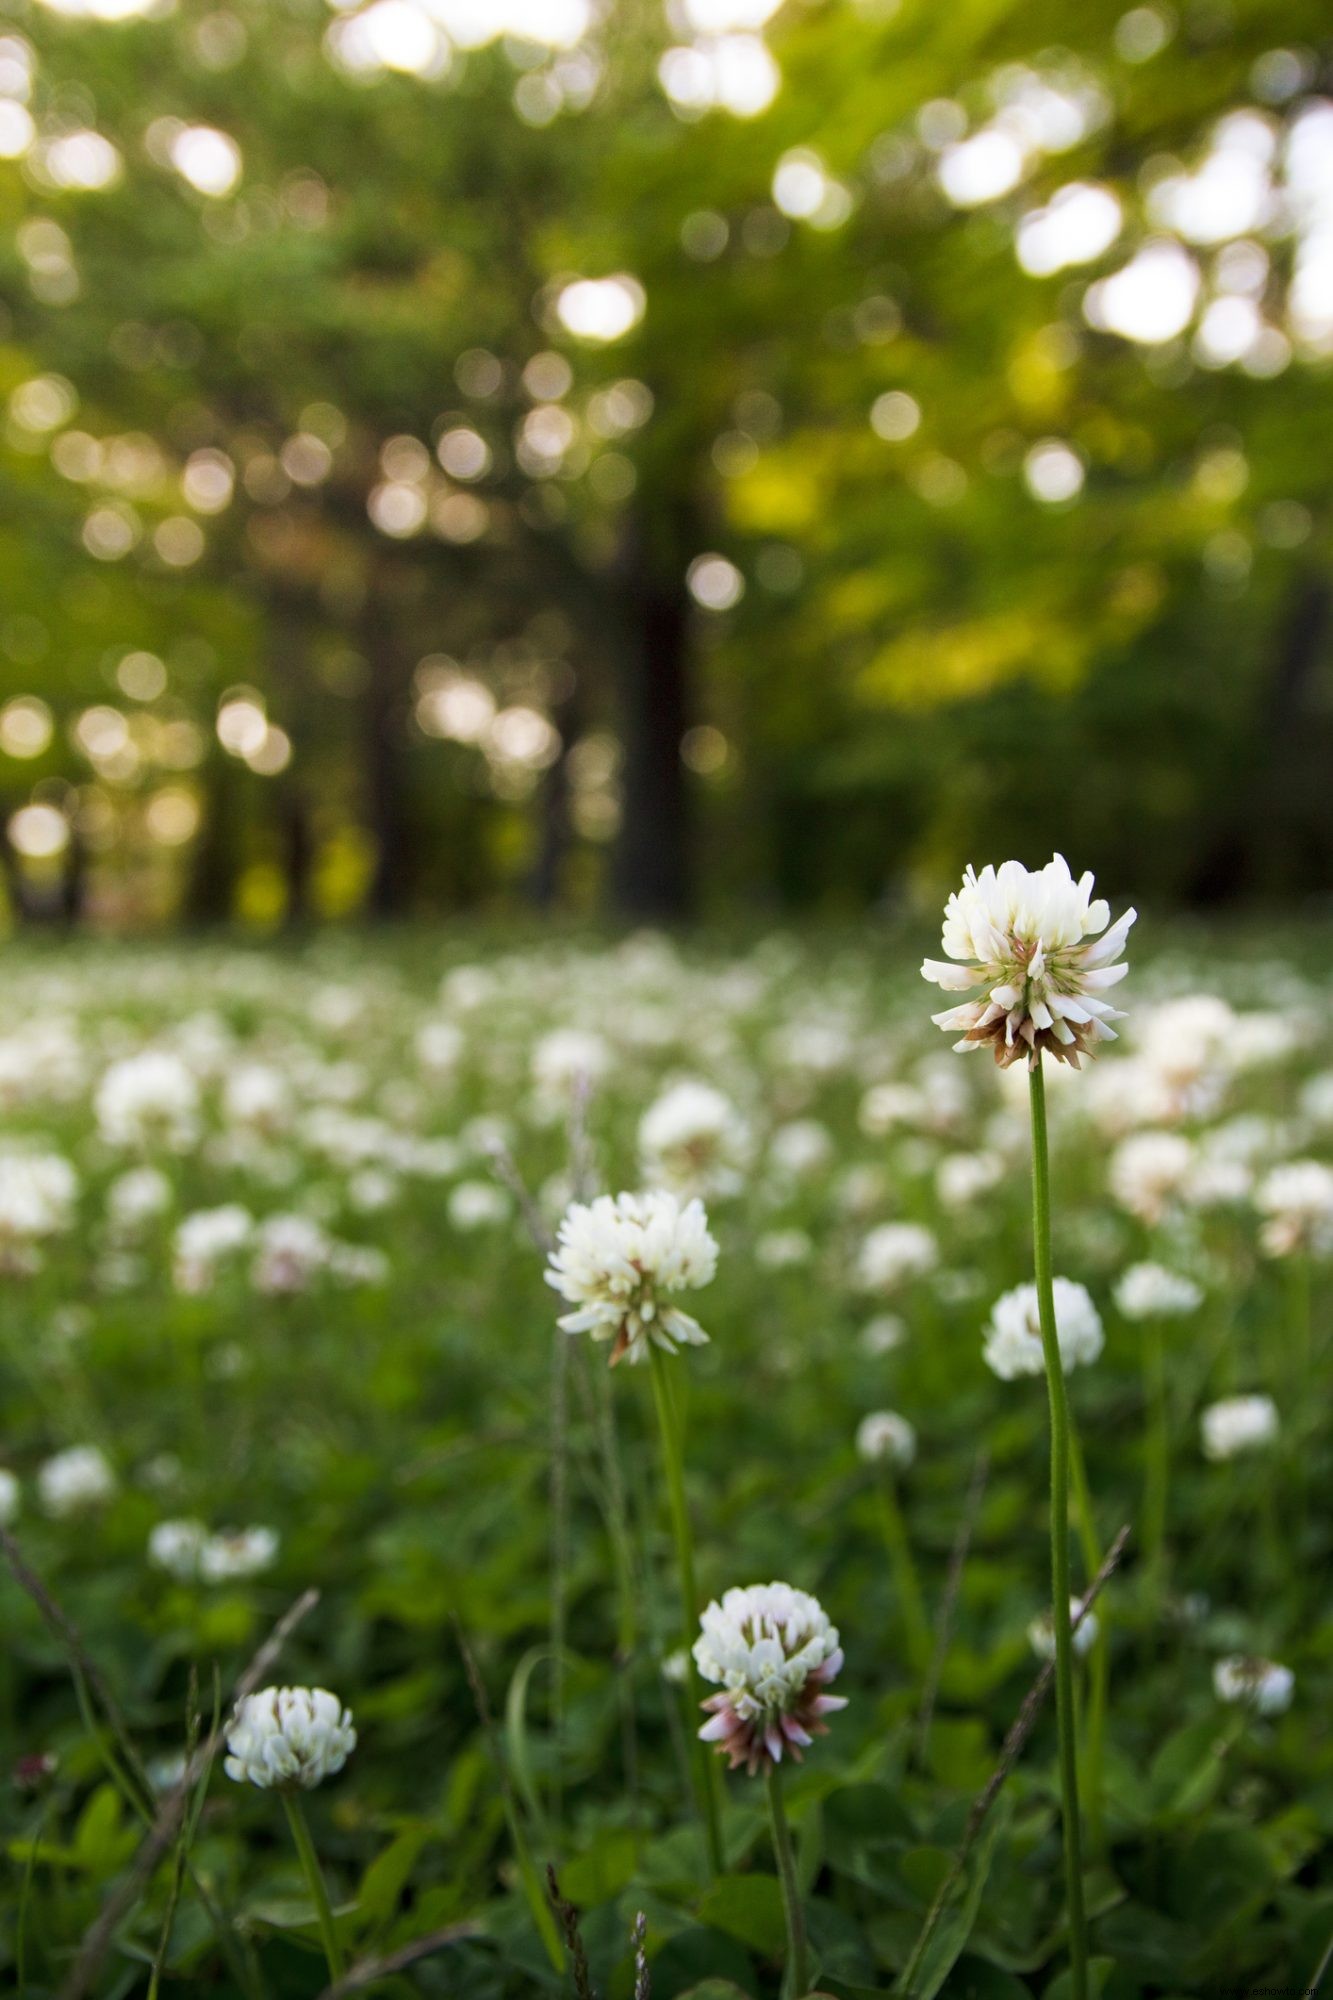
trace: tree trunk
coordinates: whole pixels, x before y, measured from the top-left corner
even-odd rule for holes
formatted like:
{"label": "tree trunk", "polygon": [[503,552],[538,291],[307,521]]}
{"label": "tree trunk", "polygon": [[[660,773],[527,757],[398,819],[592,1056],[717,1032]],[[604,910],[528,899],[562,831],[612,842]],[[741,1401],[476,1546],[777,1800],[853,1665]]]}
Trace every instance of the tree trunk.
{"label": "tree trunk", "polygon": [[569,756],[582,728],[581,691],[577,680],[572,678],[568,695],[551,705],[551,722],[560,734],[559,754],[545,774],[538,802],[539,822],[538,850],[531,883],[532,900],[543,912],[554,907],[559,899],[563,867],[569,846],[571,829]]}
{"label": "tree trunk", "polygon": [[1311,689],[1327,640],[1333,605],[1333,588],[1324,574],[1309,571],[1297,580],[1274,641],[1272,670],[1226,813],[1189,882],[1190,899],[1206,905],[1223,905],[1253,894],[1287,894],[1327,875],[1327,851],[1333,842],[1324,743],[1326,728],[1322,717],[1312,714]]}
{"label": "tree trunk", "polygon": [[413,840],[407,786],[407,713],[402,671],[382,599],[373,594],[369,599],[365,646],[369,667],[364,700],[362,738],[366,814],[376,854],[367,899],[368,914],[377,919],[390,919],[404,914],[411,906],[414,870]]}
{"label": "tree trunk", "polygon": [[688,798],[680,748],[689,713],[689,607],[683,574],[662,576],[641,563],[631,565],[624,576],[622,630],[617,669],[623,748],[623,816],[614,860],[613,882],[616,907],[623,916],[640,921],[669,921],[685,917],[691,905]]}
{"label": "tree trunk", "polygon": [[237,873],[242,833],[239,787],[242,777],[233,758],[214,745],[203,771],[203,823],[195,845],[185,897],[185,918],[192,925],[209,926],[228,922],[233,914]]}

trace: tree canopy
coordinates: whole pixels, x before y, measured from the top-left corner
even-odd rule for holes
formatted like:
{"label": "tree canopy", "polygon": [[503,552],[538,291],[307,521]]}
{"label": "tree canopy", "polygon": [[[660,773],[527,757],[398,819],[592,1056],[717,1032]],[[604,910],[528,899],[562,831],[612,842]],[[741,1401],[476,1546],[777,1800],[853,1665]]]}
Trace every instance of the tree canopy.
{"label": "tree canopy", "polygon": [[739,903],[857,907],[982,854],[1068,843],[1102,872],[1195,901],[1308,893],[1331,860],[1328,479],[1320,442],[1333,340],[1333,120],[1324,11],[1301,0],[1166,8],[860,0],[382,0],[189,7],[135,0],[28,0],[0,26],[0,375],[6,602],[0,624],[0,751],[11,902],[123,920],[409,913],[520,897],[653,916]]}

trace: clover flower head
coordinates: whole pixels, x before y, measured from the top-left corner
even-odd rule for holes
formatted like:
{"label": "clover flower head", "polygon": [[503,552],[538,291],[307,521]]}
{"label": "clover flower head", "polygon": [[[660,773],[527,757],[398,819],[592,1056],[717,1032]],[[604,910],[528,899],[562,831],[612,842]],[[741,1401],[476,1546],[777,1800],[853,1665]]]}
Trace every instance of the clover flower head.
{"label": "clover flower head", "polygon": [[1200,1419],[1202,1446],[1205,1457],[1214,1462],[1224,1462],[1240,1453],[1264,1447],[1272,1443],[1278,1435],[1279,1423],[1277,1408],[1271,1397],[1263,1394],[1249,1394],[1222,1399],[1205,1408]]}
{"label": "clover flower head", "polygon": [[611,1364],[627,1358],[633,1363],[647,1359],[650,1342],[670,1354],[680,1346],[704,1344],[708,1337],[695,1319],[671,1302],[674,1293],[708,1285],[716,1271],[717,1244],[709,1232],[703,1203],[696,1198],[683,1205],[666,1190],[598,1197],[591,1204],[573,1203],[562,1220],[545,1279],[575,1309],[557,1321],[567,1333],[588,1332],[595,1341],[612,1341]]}
{"label": "clover flower head", "polygon": [[[1028,1623],[1027,1636],[1034,1653],[1043,1661],[1055,1660],[1056,1646],[1053,1618],[1049,1610],[1039,1614]],[[1074,1654],[1080,1658],[1084,1657],[1096,1642],[1099,1626],[1095,1612],[1090,1610],[1084,1614],[1080,1623],[1072,1630],[1072,1646]],[[1078,1597],[1070,1597],[1070,1621],[1078,1618],[1084,1601]]]}
{"label": "clover flower head", "polygon": [[827,1733],[825,1716],[847,1705],[844,1699],[826,1692],[844,1662],[838,1634],[815,1597],[780,1581],[765,1585],[732,1588],[706,1608],[692,1653],[700,1675],[722,1689],[701,1703],[710,1718],[699,1731],[700,1738],[728,1757],[730,1769],[744,1765],[751,1775],[789,1755],[798,1762],[815,1735]]}
{"label": "clover flower head", "polygon": [[870,1463],[886,1463],[895,1469],[908,1469],[915,1459],[917,1444],[916,1433],[909,1421],[895,1412],[886,1410],[870,1413],[859,1424],[856,1435],[856,1447],[860,1457]]}
{"label": "clover flower head", "polygon": [[857,1257],[856,1277],[859,1287],[866,1292],[891,1292],[913,1278],[929,1275],[939,1263],[939,1247],[935,1235],[924,1225],[913,1222],[888,1222],[875,1227],[863,1240]]}
{"label": "clover flower head", "polygon": [[1275,1716],[1284,1713],[1290,1706],[1294,1691],[1294,1674],[1286,1666],[1258,1656],[1232,1655],[1216,1661],[1213,1672],[1213,1686],[1218,1699],[1225,1703],[1249,1705],[1261,1716]]}
{"label": "clover flower head", "polygon": [[38,1491],[45,1513],[54,1518],[64,1518],[110,1499],[116,1491],[116,1476],[104,1453],[96,1445],[73,1446],[44,1461],[38,1472]]}
{"label": "clover flower head", "polygon": [[358,1741],[351,1714],[329,1690],[298,1687],[270,1687],[242,1699],[228,1727],[225,1771],[230,1778],[266,1789],[310,1789],[341,1769]]}
{"label": "clover flower head", "polygon": [[1254,1195],[1256,1209],[1266,1218],[1260,1233],[1261,1247],[1268,1256],[1279,1257],[1302,1253],[1324,1256],[1333,1250],[1333,1168],[1317,1160],[1296,1160],[1274,1167],[1260,1184]]}
{"label": "clover flower head", "polygon": [[1126,1268],[1115,1288],[1115,1303],[1123,1318],[1134,1321],[1158,1318],[1187,1316],[1197,1310],[1203,1299],[1202,1289],[1191,1279],[1154,1262],[1142,1262]]}
{"label": "clover flower head", "polygon": [[668,1188],[680,1195],[729,1195],[738,1192],[753,1151],[749,1127],[731,1100],[709,1083],[687,1077],[670,1085],[643,1114],[637,1134],[642,1173],[650,1185]]}
{"label": "clover flower head", "polygon": [[[1002,1381],[1041,1374],[1044,1367],[1037,1288],[1030,1282],[1011,1289],[995,1302],[987,1328],[983,1355],[987,1364]],[[1053,1283],[1057,1339],[1063,1370],[1067,1375],[1075,1366],[1092,1364],[1101,1353],[1104,1341],[1101,1318],[1086,1288],[1078,1282],[1056,1276]]]}
{"label": "clover flower head", "polygon": [[924,960],[921,975],[953,993],[984,986],[985,994],[932,1017],[945,1031],[961,1031],[960,1051],[989,1044],[997,1064],[1004,1068],[1025,1056],[1033,1067],[1045,1052],[1077,1069],[1102,1039],[1116,1039],[1109,1022],[1122,1016],[1099,996],[1126,975],[1127,967],[1119,959],[1136,912],[1130,910],[1111,927],[1108,903],[1092,897],[1094,878],[1090,872],[1075,881],[1063,857],[1057,854],[1043,869],[1032,872],[1014,859],[976,872],[970,865],[946,907],[942,943],[947,961]]}

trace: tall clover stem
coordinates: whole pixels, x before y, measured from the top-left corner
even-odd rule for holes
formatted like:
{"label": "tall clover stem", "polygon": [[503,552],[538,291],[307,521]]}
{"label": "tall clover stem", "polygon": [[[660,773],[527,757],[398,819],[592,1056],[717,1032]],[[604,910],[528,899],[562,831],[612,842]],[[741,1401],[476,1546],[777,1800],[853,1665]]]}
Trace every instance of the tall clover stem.
{"label": "tall clover stem", "polygon": [[803,1908],[782,1791],[781,1767],[771,1761],[767,1764],[765,1782],[772,1838],[783,1894],[788,1944],[787,1977],[783,1987],[786,2000],[798,2000],[809,1991],[808,1949]]}
{"label": "tall clover stem", "polygon": [[703,1817],[710,1867],[715,1874],[722,1870],[722,1855],[718,1806],[711,1759],[706,1746],[698,1740],[700,1690],[693,1652],[700,1603],[695,1578],[692,1534],[684,1487],[681,1437],[665,1356],[655,1343],[649,1342],[649,1356],[680,1585],[688,1710],[688,1733],[692,1742],[699,1805]]}
{"label": "tall clover stem", "polygon": [[1069,1519],[1070,1422],[1055,1319],[1051,1242],[1049,1154],[1042,1056],[1038,1053],[1029,1074],[1032,1138],[1034,1263],[1041,1335],[1049,1397],[1051,1452],[1051,1565],[1060,1774],[1070,1952],[1071,2000],[1087,2000],[1087,1948],[1083,1890],[1070,1606]]}
{"label": "tall clover stem", "polygon": [[[1091,1849],[1099,1856],[1104,1848],[1102,1789],[1103,1749],[1109,1685],[1109,1614],[1099,1618],[1089,1660],[1089,1696],[1086,1718],[1083,1792]],[[1070,1465],[1076,1529],[1088,1582],[1098,1573],[1102,1558],[1077,1423],[1072,1410],[1068,1412],[1069,1422]]]}
{"label": "tall clover stem", "polygon": [[299,1798],[293,1792],[283,1791],[281,1795],[298,1856],[316,1912],[330,1979],[336,1981],[342,1977],[343,1961],[332,1913],[318,1859]]}

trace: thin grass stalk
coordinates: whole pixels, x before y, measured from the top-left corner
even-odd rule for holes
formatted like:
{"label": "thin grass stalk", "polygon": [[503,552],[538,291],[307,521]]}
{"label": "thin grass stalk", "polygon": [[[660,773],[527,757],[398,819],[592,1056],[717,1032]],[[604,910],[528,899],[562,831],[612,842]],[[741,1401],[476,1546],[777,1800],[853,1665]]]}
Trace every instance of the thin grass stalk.
{"label": "thin grass stalk", "polygon": [[1049,1398],[1051,1487],[1051,1575],[1059,1761],[1069,1937],[1071,2000],[1087,2000],[1088,1976],[1076,1728],[1074,1716],[1069,1543],[1070,1420],[1056,1326],[1053,1287],[1049,1153],[1042,1056],[1038,1051],[1029,1074],[1032,1137],[1034,1262],[1040,1326]]}
{"label": "thin grass stalk", "polygon": [[514,1861],[534,1925],[541,1938],[554,1972],[558,1975],[563,1971],[563,1955],[559,1936],[532,1857],[516,1801],[503,1746],[495,1726],[485,1686],[460,1620],[455,1614],[451,1622],[482,1731],[488,1745],[501,1795],[502,1806]]}
{"label": "thin grass stalk", "polygon": [[783,1796],[781,1766],[769,1760],[766,1767],[765,1786],[772,1839],[783,1896],[787,1936],[787,1960],[783,1988],[784,2000],[797,2000],[809,1991],[809,1958],[804,1912]]}
{"label": "thin grass stalk", "polygon": [[694,1568],[693,1541],[684,1486],[681,1437],[665,1356],[655,1343],[649,1341],[649,1355],[679,1579],[688,1705],[688,1734],[692,1740],[699,1807],[703,1820],[710,1867],[714,1875],[722,1870],[722,1852],[717,1798],[711,1758],[697,1735],[701,1698],[693,1647],[700,1607]]}
{"label": "thin grass stalk", "polygon": [[[1055,1661],[1047,1660],[1039,1671],[1005,1737],[998,1763],[970,1810],[962,1838],[945,1877],[940,1884],[907,1963],[895,1984],[894,1992],[911,2000],[914,1981],[991,1809],[1022,1754],[1056,1674]],[[1130,1535],[1128,1526],[1122,1526],[1072,1620],[1072,1631],[1076,1631],[1092,1608],[1121,1559]]]}

